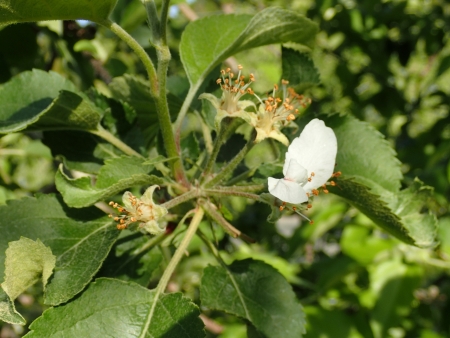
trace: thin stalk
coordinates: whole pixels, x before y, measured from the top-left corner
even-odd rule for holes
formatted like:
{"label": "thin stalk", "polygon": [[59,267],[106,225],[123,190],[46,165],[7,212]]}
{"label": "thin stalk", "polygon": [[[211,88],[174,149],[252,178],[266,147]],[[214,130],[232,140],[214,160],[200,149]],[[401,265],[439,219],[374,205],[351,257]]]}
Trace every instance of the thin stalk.
{"label": "thin stalk", "polygon": [[211,219],[212,219],[217,223],[223,227],[226,232],[235,238],[240,237],[246,241],[251,243],[255,243],[255,240],[243,233],[228,222],[217,210],[215,205],[205,200],[200,200],[201,206]]}
{"label": "thin stalk", "polygon": [[176,136],[177,134],[177,140],[180,136],[180,132],[183,121],[196,94],[200,87],[203,80],[204,79],[199,79],[195,85],[190,87],[190,88],[179,112],[176,120],[174,124],[174,129]]}
{"label": "thin stalk", "polygon": [[167,44],[167,26],[168,14],[170,2],[170,0],[164,0],[162,4],[160,26],[161,32],[160,30],[162,44],[165,45]]}
{"label": "thin stalk", "polygon": [[94,130],[90,131],[89,132],[102,138],[110,143],[122,151],[126,154],[131,156],[135,156],[143,158],[143,156],[130,147],[112,134],[108,131],[99,125],[98,130]]}
{"label": "thin stalk", "polygon": [[109,29],[114,33],[130,47],[136,54],[143,63],[146,69],[149,78],[150,86],[150,90],[153,96],[158,92],[158,81],[155,68],[150,58],[143,48],[138,44],[136,40],[127,33],[122,27],[108,19],[97,22]]}
{"label": "thin stalk", "polygon": [[207,188],[211,187],[219,183],[225,179],[230,176],[239,163],[241,163],[244,158],[248,152],[254,145],[254,134],[249,140],[246,144],[236,156],[225,166],[222,169],[216,176],[205,184],[204,187]]}
{"label": "thin stalk", "polygon": [[222,267],[227,268],[227,266],[223,259],[221,257],[219,252],[215,246],[211,242],[203,232],[199,229],[197,232],[197,234],[200,238],[205,244],[216,259],[221,266],[222,264]]}
{"label": "thin stalk", "polygon": [[198,189],[193,189],[189,191],[166,202],[162,204],[160,205],[165,208],[168,209],[172,208],[187,201],[197,197],[199,196],[199,192]]}
{"label": "thin stalk", "polygon": [[241,191],[226,190],[214,189],[205,189],[204,192],[206,195],[213,196],[232,196],[243,197],[254,200],[259,201],[260,199],[259,195],[254,194]]}
{"label": "thin stalk", "polygon": [[171,58],[170,52],[168,46],[157,46],[156,49],[159,61],[158,66],[159,92],[156,102],[159,122],[166,152],[168,157],[173,157],[176,159],[171,163],[172,167],[172,172],[176,180],[186,186],[189,186],[185,174],[184,168],[176,144],[172,127],[168,105],[166,91],[166,83],[168,66]]}
{"label": "thin stalk", "polygon": [[229,138],[232,135],[239,125],[243,124],[240,119],[234,118],[226,118],[222,120],[220,130],[214,142],[213,149],[210,155],[208,156],[206,165],[203,167],[205,168],[202,172],[202,177],[199,183],[203,183],[208,177],[212,170],[215,163],[220,150],[222,146]]}
{"label": "thin stalk", "polygon": [[204,212],[202,208],[198,208],[193,217],[184,237],[169,263],[162,276],[155,290],[155,293],[150,311],[147,317],[147,320],[141,333],[139,337],[143,338],[147,336],[147,332],[150,326],[154,313],[156,306],[159,300],[160,295],[164,292],[171,277],[176,267],[185,253],[188,246],[196,232],[202,219],[204,215]]}

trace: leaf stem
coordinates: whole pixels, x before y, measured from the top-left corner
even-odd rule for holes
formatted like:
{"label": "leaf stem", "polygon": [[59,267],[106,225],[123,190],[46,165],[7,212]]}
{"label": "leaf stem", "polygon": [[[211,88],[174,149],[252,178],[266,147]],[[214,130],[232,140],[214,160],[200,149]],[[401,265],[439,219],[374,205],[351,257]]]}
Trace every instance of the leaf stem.
{"label": "leaf stem", "polygon": [[204,215],[204,212],[202,208],[198,208],[194,215],[183,239],[174,254],[172,258],[164,272],[155,290],[155,293],[150,311],[147,317],[147,320],[141,333],[139,337],[143,338],[147,336],[147,332],[150,326],[151,321],[154,315],[154,312],[160,296],[165,290],[170,279],[175,269],[185,252],[188,246],[197,230],[200,223]]}
{"label": "leaf stem", "polygon": [[209,217],[223,227],[226,232],[235,238],[240,237],[245,240],[251,243],[255,243],[255,240],[248,236],[243,233],[228,222],[217,210],[215,205],[205,200],[199,200],[202,207]]}
{"label": "leaf stem", "polygon": [[167,45],[167,30],[166,32],[167,26],[168,15],[170,0],[164,0],[162,3],[160,26],[161,40],[163,45]]}
{"label": "leaf stem", "polygon": [[199,183],[203,183],[208,177],[212,170],[215,163],[220,150],[222,146],[234,132],[241,123],[242,123],[240,119],[234,118],[224,118],[221,123],[220,130],[214,142],[213,149],[210,155],[208,156],[206,165],[203,167],[205,168],[202,172],[202,177]]}
{"label": "leaf stem", "polygon": [[212,196],[233,196],[242,197],[255,200],[260,202],[260,198],[259,195],[241,191],[232,190],[232,189],[228,190],[216,189],[205,189],[204,191],[207,195]]}
{"label": "leaf stem", "polygon": [[99,125],[97,130],[93,130],[89,131],[89,132],[102,138],[107,141],[126,154],[131,156],[135,156],[143,158],[143,156],[130,147],[112,134],[101,126]]}
{"label": "leaf stem", "polygon": [[109,29],[114,33],[130,47],[136,54],[143,63],[146,69],[149,79],[151,91],[153,95],[158,92],[158,80],[156,76],[156,71],[152,61],[144,49],[138,44],[136,40],[127,33],[122,27],[108,19],[97,22]]}
{"label": "leaf stem", "polygon": [[197,189],[193,189],[189,191],[166,202],[162,204],[160,205],[165,208],[168,209],[172,208],[187,201],[199,196],[199,190]]}

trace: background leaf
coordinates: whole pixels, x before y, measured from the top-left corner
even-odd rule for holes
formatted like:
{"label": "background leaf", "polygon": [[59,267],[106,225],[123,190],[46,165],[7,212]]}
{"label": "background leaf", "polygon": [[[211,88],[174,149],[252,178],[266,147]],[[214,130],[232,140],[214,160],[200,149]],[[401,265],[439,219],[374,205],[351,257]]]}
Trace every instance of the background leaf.
{"label": "background leaf", "polygon": [[[55,305],[68,301],[85,287],[99,268],[117,237],[119,233],[111,220],[96,208],[87,208],[80,210],[66,208],[61,199],[51,195],[42,195],[35,198],[27,198],[12,201],[6,206],[0,207],[0,231],[2,235],[0,239],[0,276],[3,276],[5,256],[5,251],[9,242],[17,240],[22,236],[35,240],[39,238],[45,245],[50,247],[56,258],[56,266],[47,286],[44,295],[46,304]],[[25,213],[28,217],[22,217]]]}
{"label": "background leaf", "polygon": [[[123,338],[148,337],[171,337],[175,338],[204,337],[203,324],[199,317],[198,307],[178,293],[163,295],[158,301],[154,315],[146,332],[142,332],[146,326],[148,314],[153,303],[155,291],[144,288],[137,284],[104,278],[100,278],[90,285],[80,297],[66,305],[49,309],[30,326],[31,332],[26,335],[27,338],[42,337],[52,338],[62,335],[67,338],[84,337],[119,337]],[[79,325],[80,321],[84,325]]]}
{"label": "background leaf", "polygon": [[117,0],[90,1],[88,0],[70,1],[48,0],[37,2],[33,0],[0,0],[0,23],[1,25],[23,22],[54,20],[68,20],[85,19],[93,21],[98,21],[107,19],[114,7]]}
{"label": "background leaf", "polygon": [[224,311],[247,319],[260,331],[267,337],[288,337],[296,338],[301,337],[304,332],[305,319],[301,305],[297,301],[291,287],[281,274],[270,266],[260,261],[248,259],[241,261],[236,261],[226,268],[209,266],[205,269],[200,290],[201,304],[212,309]]}
{"label": "background leaf", "polygon": [[154,166],[142,164],[146,159],[130,156],[124,156],[117,158],[109,159],[99,172],[95,186],[91,185],[91,177],[83,177],[76,179],[72,179],[66,176],[62,170],[62,165],[55,176],[56,187],[61,193],[65,201],[69,206],[79,208],[91,205],[105,198],[116,194],[123,190],[132,186],[145,185],[162,184],[163,180],[156,176],[147,174],[153,169]]}
{"label": "background leaf", "polygon": [[20,240],[10,242],[6,251],[5,266],[5,279],[2,285],[3,289],[7,293],[11,300],[14,300],[28,288],[33,285],[41,279],[44,289],[55,266],[56,258],[52,253],[50,248],[45,246],[40,240],[35,241],[21,236]]}
{"label": "background leaf", "polygon": [[85,95],[77,91],[74,84],[55,72],[47,72],[36,70],[24,72],[13,78],[7,83],[0,87],[0,133],[9,133],[19,131],[32,126],[32,129],[72,129],[91,130],[96,129],[100,119],[100,111],[89,100]]}
{"label": "background leaf", "polygon": [[223,15],[207,17],[190,23],[183,33],[180,45],[180,52],[182,61],[191,85],[201,82],[213,68],[228,57],[240,51],[265,45],[277,43],[294,42],[310,46],[318,29],[317,25],[307,18],[292,11],[272,7],[264,9],[253,17],[246,15]]}

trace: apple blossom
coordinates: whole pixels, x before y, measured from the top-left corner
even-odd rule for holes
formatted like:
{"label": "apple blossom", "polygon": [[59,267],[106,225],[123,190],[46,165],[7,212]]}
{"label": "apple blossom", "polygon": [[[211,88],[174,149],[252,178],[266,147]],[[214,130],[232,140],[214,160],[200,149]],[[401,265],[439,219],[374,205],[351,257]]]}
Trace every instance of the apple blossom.
{"label": "apple blossom", "polygon": [[258,143],[267,138],[272,138],[288,146],[289,142],[287,138],[280,130],[290,124],[291,121],[295,120],[296,116],[299,113],[298,106],[306,107],[306,105],[311,101],[302,95],[296,93],[292,88],[287,88],[288,81],[282,79],[282,91],[283,95],[282,99],[275,96],[278,89],[277,85],[274,86],[273,94],[263,101],[256,96],[260,101],[261,103],[258,109],[257,113],[249,113],[249,123],[254,126],[257,133],[255,142]]}
{"label": "apple blossom", "polygon": [[332,129],[325,126],[324,122],[318,119],[314,119],[306,125],[300,136],[293,140],[287,151],[283,168],[284,179],[268,178],[268,184],[269,192],[274,196],[287,203],[297,204],[307,202],[311,194],[317,195],[318,191],[317,188],[323,186],[333,174],[337,149],[337,142],[336,137]]}
{"label": "apple blossom", "polygon": [[140,199],[134,196],[131,192],[127,191],[124,193],[122,199],[124,206],[122,206],[113,202],[108,203],[124,215],[114,216],[114,220],[120,223],[116,226],[119,230],[127,228],[129,224],[136,222],[140,222],[139,227],[154,235],[164,232],[166,227],[161,224],[158,220],[168,213],[167,209],[154,203],[152,196],[155,189],[159,188],[156,184],[148,188]]}
{"label": "apple blossom", "polygon": [[254,94],[253,90],[249,87],[251,83],[255,81],[253,74],[250,74],[248,83],[245,82],[245,77],[241,74],[242,66],[238,65],[239,72],[236,79],[230,68],[221,71],[221,77],[216,82],[221,86],[222,92],[221,98],[217,98],[214,94],[204,93],[199,96],[200,99],[205,99],[211,102],[214,107],[217,111],[217,114],[215,118],[215,125],[217,130],[219,130],[221,120],[226,117],[239,117],[247,121],[248,119],[248,112],[244,110],[250,106],[256,107],[252,101],[246,100],[240,100],[243,95],[248,94],[252,95]]}

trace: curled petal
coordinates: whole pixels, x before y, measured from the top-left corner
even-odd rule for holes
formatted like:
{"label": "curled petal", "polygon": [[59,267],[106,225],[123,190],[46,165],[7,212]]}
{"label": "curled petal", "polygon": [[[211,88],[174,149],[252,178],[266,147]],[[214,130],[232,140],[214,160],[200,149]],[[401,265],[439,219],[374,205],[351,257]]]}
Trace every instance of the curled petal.
{"label": "curled petal", "polygon": [[305,191],[298,183],[294,182],[284,179],[277,179],[270,177],[268,179],[268,188],[270,193],[274,196],[285,202],[296,204],[302,203],[308,201],[308,197]]}
{"label": "curled petal", "polygon": [[157,185],[153,185],[149,187],[148,187],[144,193],[141,198],[141,201],[146,204],[150,204],[153,205],[154,203],[153,198],[153,194],[156,188],[160,189],[161,188]]}
{"label": "curled petal", "polygon": [[307,124],[299,137],[293,140],[288,149],[289,156],[297,161],[302,167],[307,169],[309,178],[313,172],[314,174],[310,182],[308,182],[302,187],[308,192],[323,185],[331,176],[334,169],[337,150],[337,142],[336,137],[332,129],[325,126],[324,122],[314,118],[310,123]]}
{"label": "curled petal", "polygon": [[291,159],[288,155],[290,154],[286,154],[286,158],[285,163],[283,170],[283,173],[286,179],[290,181],[293,181],[299,184],[303,184],[307,182],[308,176],[307,170],[302,166],[294,159]]}

